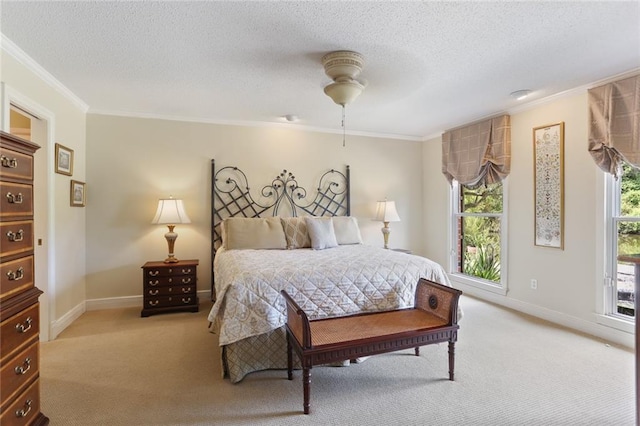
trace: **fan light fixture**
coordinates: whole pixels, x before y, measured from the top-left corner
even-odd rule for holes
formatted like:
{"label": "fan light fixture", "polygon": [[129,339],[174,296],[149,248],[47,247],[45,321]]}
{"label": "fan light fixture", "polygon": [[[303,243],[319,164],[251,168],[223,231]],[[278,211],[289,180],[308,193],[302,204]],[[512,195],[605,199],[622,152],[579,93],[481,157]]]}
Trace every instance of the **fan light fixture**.
{"label": "fan light fixture", "polygon": [[345,106],[353,101],[361,94],[364,89],[365,85],[356,79],[364,67],[364,57],[359,53],[352,51],[343,50],[329,53],[323,56],[322,63],[326,74],[334,81],[324,88],[324,93],[332,99],[337,104],[342,106],[343,147],[345,144]]}

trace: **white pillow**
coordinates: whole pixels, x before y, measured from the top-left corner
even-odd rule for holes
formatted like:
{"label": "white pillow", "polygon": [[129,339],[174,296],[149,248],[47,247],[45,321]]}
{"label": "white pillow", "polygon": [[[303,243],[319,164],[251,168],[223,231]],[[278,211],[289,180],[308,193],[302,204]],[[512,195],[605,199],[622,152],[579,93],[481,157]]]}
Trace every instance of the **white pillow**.
{"label": "white pillow", "polygon": [[252,218],[234,217],[225,219],[223,223],[224,228],[225,240],[224,247],[228,249],[286,249],[287,245],[285,235],[279,217],[259,218]]}
{"label": "white pillow", "polygon": [[334,216],[332,219],[337,242],[340,245],[363,244],[356,217],[346,216]]}
{"label": "white pillow", "polygon": [[311,247],[315,250],[319,250],[336,247],[338,246],[331,217],[304,217],[305,221],[307,225],[307,229],[311,240]]}

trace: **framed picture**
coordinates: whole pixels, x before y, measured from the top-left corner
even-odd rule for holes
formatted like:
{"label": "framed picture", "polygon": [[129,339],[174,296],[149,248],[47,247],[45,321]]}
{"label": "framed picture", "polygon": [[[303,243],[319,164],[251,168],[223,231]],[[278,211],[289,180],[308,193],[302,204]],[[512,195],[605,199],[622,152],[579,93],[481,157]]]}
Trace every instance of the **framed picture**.
{"label": "framed picture", "polygon": [[564,122],[533,128],[534,168],[534,183],[535,245],[563,249],[564,243]]}
{"label": "framed picture", "polygon": [[70,189],[70,205],[73,207],[84,207],[86,203],[85,183],[79,181],[71,180]]}
{"label": "framed picture", "polygon": [[73,170],[74,151],[60,144],[56,143],[55,146],[55,169],[56,173],[72,176]]}

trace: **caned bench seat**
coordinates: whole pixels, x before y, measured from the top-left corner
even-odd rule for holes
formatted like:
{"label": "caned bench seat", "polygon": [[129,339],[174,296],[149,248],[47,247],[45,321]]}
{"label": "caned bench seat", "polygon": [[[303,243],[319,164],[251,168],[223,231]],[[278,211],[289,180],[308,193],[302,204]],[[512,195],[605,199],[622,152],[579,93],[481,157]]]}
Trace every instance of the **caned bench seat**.
{"label": "caned bench seat", "polygon": [[309,320],[306,314],[285,290],[281,292],[287,304],[287,337],[288,379],[293,380],[293,350],[297,354],[301,362],[303,374],[304,413],[308,414],[310,410],[310,370],[313,365],[318,365],[411,348],[415,348],[415,354],[419,356],[419,347],[433,343],[448,342],[449,358],[449,379],[454,380],[454,346],[457,339],[457,311],[458,301],[461,291],[421,278],[417,284],[414,308],[402,309],[392,311],[365,313],[347,316],[313,320]]}

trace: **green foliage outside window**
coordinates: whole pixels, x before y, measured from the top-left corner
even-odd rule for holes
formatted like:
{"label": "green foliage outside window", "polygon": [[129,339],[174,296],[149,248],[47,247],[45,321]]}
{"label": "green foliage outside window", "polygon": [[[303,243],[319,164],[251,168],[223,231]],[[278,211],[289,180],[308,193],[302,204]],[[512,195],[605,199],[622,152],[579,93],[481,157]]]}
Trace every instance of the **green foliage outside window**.
{"label": "green foliage outside window", "polygon": [[[500,282],[500,274],[501,270],[500,261],[500,230],[501,226],[499,217],[485,216],[465,216],[461,219],[462,235],[462,243],[463,255],[461,272],[480,278],[495,282]],[[461,202],[460,209],[462,213],[501,213],[503,208],[502,201],[502,183],[472,188],[461,186]]]}

